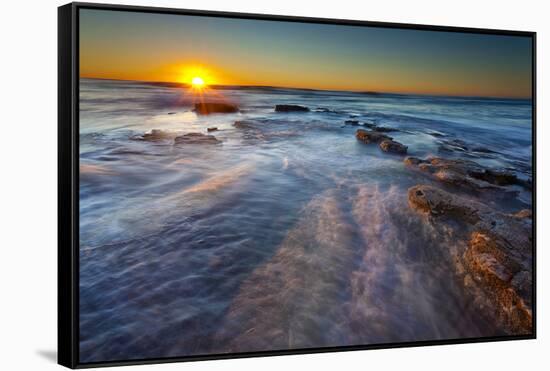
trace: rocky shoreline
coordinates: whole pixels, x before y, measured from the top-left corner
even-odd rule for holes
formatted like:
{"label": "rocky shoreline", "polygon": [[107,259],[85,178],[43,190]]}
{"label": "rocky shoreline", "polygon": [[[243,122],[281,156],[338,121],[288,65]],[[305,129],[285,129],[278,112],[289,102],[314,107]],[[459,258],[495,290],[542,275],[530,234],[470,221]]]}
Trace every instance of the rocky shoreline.
{"label": "rocky shoreline", "polygon": [[[532,182],[530,178],[524,180],[508,169],[488,168],[470,160],[429,157],[425,159],[409,156],[404,159],[405,168],[424,174],[426,178],[440,186],[416,185],[408,189],[408,202],[411,209],[424,217],[424,221],[442,236],[450,236],[457,246],[441,246],[446,252],[459,280],[463,283],[464,288],[471,296],[477,308],[486,318],[496,321],[506,333],[515,335],[532,333],[533,242],[532,227],[532,213],[530,209],[524,209],[512,214],[507,214],[491,208],[488,201],[495,197],[503,199],[516,198],[520,188],[532,193]],[[368,125],[363,122],[362,126],[368,126],[371,130],[359,129],[355,132],[356,139],[365,144],[377,144],[382,151],[402,155],[407,154],[408,147],[384,133],[398,129],[385,130],[373,124]],[[441,139],[439,153],[463,152],[470,157],[476,157],[475,152],[490,155],[497,153],[487,149],[471,148],[464,142],[458,139]],[[359,120],[346,120],[345,125],[360,126]],[[445,133],[432,133],[435,138],[446,138]],[[457,190],[466,194],[462,196],[449,192]]]}
{"label": "rocky shoreline", "polygon": [[[423,175],[429,184],[419,184],[409,188],[407,197],[410,208],[415,212],[441,236],[451,236],[452,248],[444,243],[440,246],[455,269],[457,279],[462,283],[465,291],[470,294],[478,310],[487,318],[498,323],[508,334],[528,334],[532,332],[532,219],[531,210],[525,209],[513,214],[508,214],[493,208],[490,199],[515,199],[521,191],[532,192],[532,182],[530,178],[521,178],[514,172],[507,169],[488,168],[470,160],[440,157],[423,158],[408,156],[402,160],[405,168]],[[389,133],[402,131],[396,128],[381,126],[352,117],[344,121],[343,127],[360,127],[355,132],[356,139],[364,145],[376,145],[385,153],[401,156],[408,155],[408,146],[395,140]],[[218,127],[207,127],[206,134],[190,133],[179,135],[156,129],[132,139],[153,142],[171,140],[174,145],[205,144],[218,144],[222,141],[208,133],[218,131]],[[445,133],[429,132],[439,143],[439,155],[459,152],[469,157],[475,157],[476,153],[491,156],[497,153],[487,149],[473,147],[459,139],[452,139]],[[268,134],[265,124],[260,120],[234,120],[233,127],[242,131],[245,138],[265,139]],[[195,107],[196,114],[227,113],[238,112],[238,107],[229,105],[204,103]],[[312,111],[308,107],[288,104],[275,106],[274,111],[284,113],[306,113]],[[328,109],[316,108],[318,112],[333,113]]]}
{"label": "rocky shoreline", "polygon": [[463,282],[465,290],[471,294],[478,309],[488,318],[494,319],[508,334],[531,334],[532,327],[532,223],[530,210],[522,210],[515,214],[506,214],[493,209],[479,201],[455,195],[432,186],[418,185],[408,189],[408,199],[411,209],[426,217],[426,222],[431,224],[439,233],[452,235],[459,247],[450,257],[458,277]]}

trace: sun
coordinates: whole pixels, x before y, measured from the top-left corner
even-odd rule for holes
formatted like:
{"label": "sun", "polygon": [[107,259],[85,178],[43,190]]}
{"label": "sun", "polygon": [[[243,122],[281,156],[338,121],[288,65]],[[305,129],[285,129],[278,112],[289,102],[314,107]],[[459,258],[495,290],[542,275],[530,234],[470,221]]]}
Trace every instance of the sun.
{"label": "sun", "polygon": [[196,76],[192,78],[191,82],[193,87],[200,88],[204,86],[205,84],[204,79],[198,76]]}

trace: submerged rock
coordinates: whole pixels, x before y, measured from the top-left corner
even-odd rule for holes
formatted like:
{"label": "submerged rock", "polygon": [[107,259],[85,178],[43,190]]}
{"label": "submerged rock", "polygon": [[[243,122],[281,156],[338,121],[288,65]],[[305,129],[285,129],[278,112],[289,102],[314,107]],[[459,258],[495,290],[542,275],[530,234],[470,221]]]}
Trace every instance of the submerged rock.
{"label": "submerged rock", "polygon": [[200,133],[189,133],[176,137],[174,140],[174,144],[178,145],[181,144],[218,144],[222,142],[212,135],[207,135]]}
{"label": "submerged rock", "polygon": [[239,120],[234,122],[233,125],[235,128],[244,129],[255,129],[257,128],[257,124],[255,122],[243,120]]}
{"label": "submerged rock", "polygon": [[315,112],[326,113],[330,113],[339,114],[343,112],[339,111],[324,107],[317,107],[315,110]]}
{"label": "submerged rock", "polygon": [[370,122],[363,122],[363,126],[367,127],[371,129],[374,129],[378,126],[374,123]]}
{"label": "submerged rock", "polygon": [[[356,235],[352,224],[347,220],[344,205],[333,189],[313,198],[302,210],[295,226],[290,229],[273,254],[246,276],[226,313],[224,325],[220,327],[216,335],[216,344],[228,344],[222,349],[233,352],[252,351],[275,348],[304,348],[326,336],[327,325],[337,323],[339,318],[346,318],[346,308],[342,304],[341,294],[349,284],[346,274],[355,266],[353,240]],[[346,330],[342,329],[337,334],[343,337]]]}
{"label": "submerged rock", "polygon": [[[438,152],[445,153],[459,153],[466,156],[474,158],[484,157],[487,158],[493,158],[500,153],[491,149],[470,143],[465,142],[464,140],[458,139],[439,139],[438,142]],[[427,134],[434,136],[441,137],[446,135],[436,135],[432,132]]]}
{"label": "submerged rock", "polygon": [[395,128],[389,127],[378,126],[374,125],[375,126],[371,126],[372,130],[379,132],[392,132],[399,131],[399,130]]}
{"label": "submerged rock", "polygon": [[176,134],[168,132],[158,129],[153,129],[148,133],[144,133],[143,135],[134,137],[132,139],[136,140],[153,141],[159,141],[173,138]]}
{"label": "submerged rock", "polygon": [[275,112],[309,112],[310,110],[309,108],[304,106],[298,105],[284,104],[280,104],[282,105],[276,105],[275,108]]}
{"label": "submerged rock", "polygon": [[380,141],[379,147],[385,152],[400,154],[406,154],[407,152],[408,147],[398,142],[393,140],[386,139],[381,142]]}
{"label": "submerged rock", "polygon": [[488,182],[494,184],[502,186],[513,185],[522,185],[528,187],[526,183],[518,178],[514,173],[507,171],[499,170],[485,169],[484,171],[478,172],[472,172],[471,176]]}
{"label": "submerged rock", "polygon": [[194,110],[197,114],[203,114],[203,115],[215,113],[233,113],[238,112],[238,107],[234,105],[226,103],[195,103]]}
{"label": "submerged rock", "polygon": [[505,171],[488,169],[472,161],[456,159],[447,159],[436,157],[424,159],[420,159],[415,157],[407,157],[404,161],[405,165],[419,170],[428,174],[433,178],[438,181],[469,190],[478,192],[488,190],[502,191],[508,194],[517,192],[507,190],[501,186],[516,185],[520,185],[528,187],[528,183],[518,178],[515,174]]}
{"label": "submerged rock", "polygon": [[465,287],[475,298],[480,310],[498,321],[509,334],[527,334],[532,332],[532,235],[531,224],[525,219],[528,212],[523,210],[519,214],[512,215],[501,213],[471,199],[460,197],[430,186],[418,185],[409,189],[408,194],[409,205],[412,209],[429,216],[429,222],[447,233],[452,230],[455,239],[461,239],[464,243],[456,245],[465,247],[458,252],[453,260],[459,274],[463,276]]}
{"label": "submerged rock", "polygon": [[346,120],[344,123],[347,125],[355,126],[359,126],[360,124],[358,120],[354,120],[352,119],[350,120]]}
{"label": "submerged rock", "polygon": [[462,140],[458,139],[452,139],[448,140],[443,140],[441,141],[440,150],[453,151],[459,151],[461,152],[468,151],[468,147],[466,143]]}

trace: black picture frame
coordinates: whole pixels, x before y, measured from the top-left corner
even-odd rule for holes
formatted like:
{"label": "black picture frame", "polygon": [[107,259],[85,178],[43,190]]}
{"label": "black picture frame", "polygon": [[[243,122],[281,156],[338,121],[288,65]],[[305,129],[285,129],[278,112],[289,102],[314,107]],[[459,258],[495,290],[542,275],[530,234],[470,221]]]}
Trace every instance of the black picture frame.
{"label": "black picture frame", "polygon": [[[71,3],[58,8],[58,363],[69,368],[82,368],[206,360],[344,351],[454,344],[532,339],[536,339],[536,196],[537,192],[536,157],[536,32],[456,27],[349,20],[225,12],[89,3]],[[532,139],[533,255],[533,333],[528,335],[519,335],[454,339],[322,348],[315,348],[222,354],[216,354],[134,360],[125,360],[90,363],[81,363],[79,359],[79,178],[79,9],[92,9],[216,17],[339,25],[405,29],[484,34],[522,36],[532,38]]]}

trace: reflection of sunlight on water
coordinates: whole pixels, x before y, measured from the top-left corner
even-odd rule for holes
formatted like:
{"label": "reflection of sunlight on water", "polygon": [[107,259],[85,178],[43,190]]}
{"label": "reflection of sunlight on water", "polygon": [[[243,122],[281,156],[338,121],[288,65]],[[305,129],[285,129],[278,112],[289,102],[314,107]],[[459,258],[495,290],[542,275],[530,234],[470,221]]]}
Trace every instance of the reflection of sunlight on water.
{"label": "reflection of sunlight on water", "polygon": [[171,125],[177,128],[181,128],[181,124],[187,124],[197,122],[198,118],[196,113],[191,111],[186,111],[180,112],[167,113],[156,115],[150,118],[146,123],[152,128],[157,128],[158,125]]}

